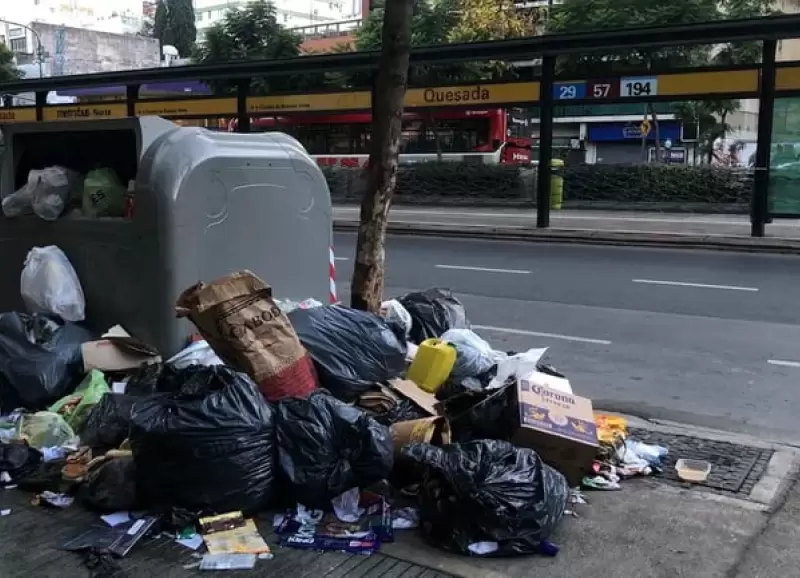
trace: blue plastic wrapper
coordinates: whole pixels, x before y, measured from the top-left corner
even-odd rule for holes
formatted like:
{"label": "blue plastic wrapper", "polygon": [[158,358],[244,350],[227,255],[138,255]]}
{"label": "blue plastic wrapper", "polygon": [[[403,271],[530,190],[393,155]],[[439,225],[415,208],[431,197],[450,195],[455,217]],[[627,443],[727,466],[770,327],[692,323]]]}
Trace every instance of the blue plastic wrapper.
{"label": "blue plastic wrapper", "polygon": [[360,506],[364,509],[363,515],[355,522],[350,523],[339,520],[334,513],[324,514],[320,511],[300,510],[290,510],[275,531],[279,536],[281,546],[300,549],[345,552],[353,554],[368,555],[378,551],[382,543],[394,542],[394,533],[392,522],[391,508],[384,498],[370,494],[363,494]]}

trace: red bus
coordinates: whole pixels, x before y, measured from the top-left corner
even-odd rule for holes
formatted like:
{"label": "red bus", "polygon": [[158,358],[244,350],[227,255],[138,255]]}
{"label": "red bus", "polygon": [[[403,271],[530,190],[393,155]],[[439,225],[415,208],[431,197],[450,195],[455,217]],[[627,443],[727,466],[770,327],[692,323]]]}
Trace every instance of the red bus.
{"label": "red bus", "polygon": [[[446,110],[429,113],[408,112],[403,115],[403,128],[400,146],[400,163],[411,163],[441,159],[445,161],[462,161],[491,164],[531,164],[531,117],[520,110],[489,109],[485,110]],[[368,160],[372,113],[343,113],[338,114],[312,114],[255,118],[251,120],[251,132],[281,131],[295,137],[322,166],[363,167]],[[229,131],[236,131],[237,122],[234,118],[229,124]]]}

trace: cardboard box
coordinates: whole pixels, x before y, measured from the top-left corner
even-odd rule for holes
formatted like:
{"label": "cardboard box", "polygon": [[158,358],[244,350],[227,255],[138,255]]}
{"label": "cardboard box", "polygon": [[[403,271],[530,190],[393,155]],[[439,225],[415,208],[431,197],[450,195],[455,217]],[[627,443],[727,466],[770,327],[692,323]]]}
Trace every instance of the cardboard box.
{"label": "cardboard box", "polygon": [[115,326],[106,333],[101,340],[84,343],[81,348],[84,364],[84,369],[87,373],[93,369],[97,369],[106,372],[111,372],[132,370],[146,364],[161,362],[161,358],[155,349],[130,336],[121,326]]}
{"label": "cardboard box", "polygon": [[399,379],[389,380],[390,387],[399,394],[415,403],[418,407],[432,416],[439,416],[438,408],[439,402],[434,395],[422,390],[414,381]]}
{"label": "cardboard box", "polygon": [[592,464],[598,452],[597,434],[592,405],[589,399],[564,393],[526,381],[520,381],[517,385],[518,425],[512,441],[518,446],[531,448],[537,452],[544,461],[564,474],[571,486],[579,485],[582,478],[590,472]]}

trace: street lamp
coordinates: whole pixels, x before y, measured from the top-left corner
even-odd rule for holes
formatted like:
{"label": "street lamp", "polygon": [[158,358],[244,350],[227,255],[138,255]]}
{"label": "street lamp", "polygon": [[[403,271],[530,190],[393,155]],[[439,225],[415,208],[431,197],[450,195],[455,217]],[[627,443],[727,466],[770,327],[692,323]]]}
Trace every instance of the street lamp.
{"label": "street lamp", "polygon": [[37,41],[37,56],[40,78],[43,78],[43,67],[44,51],[42,42],[39,33],[29,26],[19,23],[3,19],[0,19],[0,21],[9,25],[16,26],[30,31]]}

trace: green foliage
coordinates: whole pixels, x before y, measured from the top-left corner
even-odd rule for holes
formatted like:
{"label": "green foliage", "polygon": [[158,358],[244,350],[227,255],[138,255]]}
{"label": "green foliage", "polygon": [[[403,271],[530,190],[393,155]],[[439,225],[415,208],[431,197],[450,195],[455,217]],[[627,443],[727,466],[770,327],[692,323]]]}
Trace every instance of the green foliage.
{"label": "green foliage", "polygon": [[[412,27],[412,46],[420,46],[493,40],[536,34],[538,23],[537,12],[515,8],[513,0],[418,0]],[[410,72],[410,84],[439,84],[453,82],[508,78],[512,73],[507,63],[493,62],[433,66],[413,66]],[[355,48],[360,51],[375,51],[380,49],[383,11],[380,7],[372,12],[355,35]],[[352,84],[364,84],[363,75]]]}
{"label": "green foliage", "polygon": [[9,82],[19,79],[21,75],[20,71],[16,68],[14,61],[14,54],[7,48],[5,44],[0,43],[0,83]]}
{"label": "green foliage", "polygon": [[158,39],[161,45],[172,45],[177,49],[181,57],[190,56],[194,48],[197,32],[195,21],[195,16],[192,0],[158,0],[152,30],[152,36]]}
{"label": "green foliage", "polygon": [[[201,64],[210,64],[246,60],[262,60],[292,58],[300,56],[301,37],[278,24],[276,10],[273,4],[262,0],[249,2],[243,9],[232,9],[227,12],[223,20],[208,30],[205,41],[195,52],[195,60]],[[254,78],[251,84],[251,94],[267,94],[271,92],[283,90],[299,90],[312,88],[315,80],[299,77]],[[235,82],[214,80],[208,82],[217,93],[228,93],[235,91]]]}
{"label": "green foliage", "polygon": [[[564,198],[566,207],[592,208],[618,206],[633,208],[637,205],[681,208],[685,205],[708,205],[716,210],[746,211],[753,189],[752,171],[713,166],[635,165],[583,165],[567,166],[561,172],[564,179]],[[534,181],[530,172],[514,165],[481,165],[451,162],[428,162],[400,167],[395,192],[398,202],[435,205],[444,203],[451,204],[509,206],[531,205],[535,201]],[[354,202],[362,197],[364,184],[360,169],[349,169],[325,167],[324,171],[334,202]]]}
{"label": "green foliage", "polygon": [[695,166],[645,165],[610,165],[596,164],[567,167],[564,172],[564,192],[565,200],[595,201],[621,203],[674,203],[746,204],[750,201],[753,188],[752,175],[748,171],[705,165]]}

